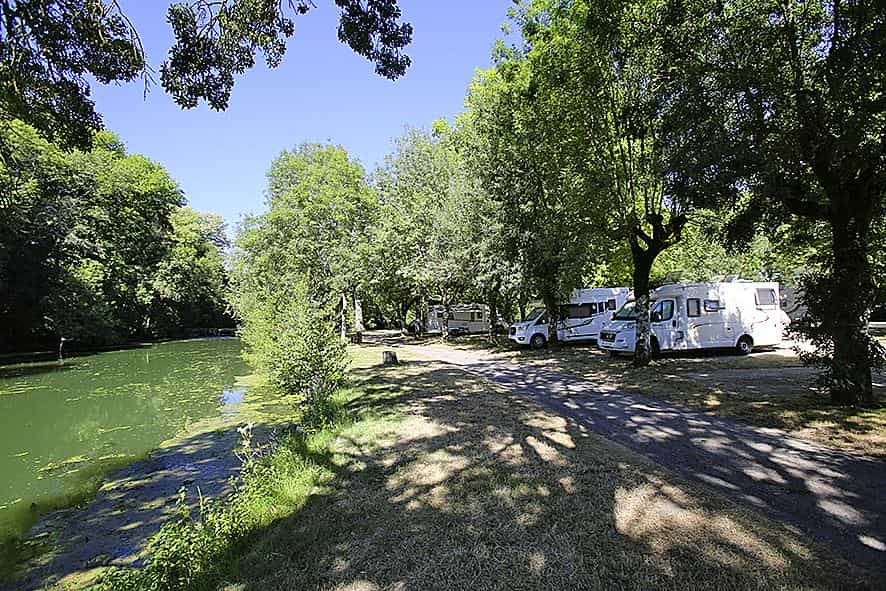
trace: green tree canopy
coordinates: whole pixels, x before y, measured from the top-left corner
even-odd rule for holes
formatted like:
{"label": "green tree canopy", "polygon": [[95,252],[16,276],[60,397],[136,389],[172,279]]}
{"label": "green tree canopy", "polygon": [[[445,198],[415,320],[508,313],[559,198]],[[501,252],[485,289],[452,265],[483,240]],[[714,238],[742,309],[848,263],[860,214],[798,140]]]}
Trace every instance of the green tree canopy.
{"label": "green tree canopy", "polygon": [[[665,46],[667,59],[681,75],[670,78],[674,100],[681,112],[680,125],[688,149],[682,159],[682,175],[698,188],[698,195],[714,195],[711,170],[748,198],[735,203],[743,215],[735,216],[734,237],[750,236],[755,223],[823,225],[828,229],[824,274],[810,276],[806,288],[810,313],[804,327],[818,349],[812,360],[823,365],[833,398],[846,403],[872,402],[871,366],[882,361],[882,349],[867,335],[867,324],[874,295],[871,260],[880,254],[872,248],[871,233],[883,217],[886,186],[886,8],[883,2],[765,0],[689,1],[692,27],[682,27],[676,43]],[[685,52],[686,40],[697,50]]]}
{"label": "green tree canopy", "polygon": [[[89,342],[113,341],[123,338],[178,334],[191,327],[216,327],[224,323],[222,300],[222,261],[223,235],[219,218],[190,219],[198,214],[181,208],[184,195],[162,167],[139,155],[127,155],[119,139],[107,132],[96,133],[93,150],[65,152],[41,137],[35,129],[17,120],[2,128],[2,141],[11,148],[5,161],[0,163],[0,321],[4,324],[4,346],[21,346],[61,337]],[[215,306],[212,319],[206,306]],[[188,228],[192,221],[198,228]]]}

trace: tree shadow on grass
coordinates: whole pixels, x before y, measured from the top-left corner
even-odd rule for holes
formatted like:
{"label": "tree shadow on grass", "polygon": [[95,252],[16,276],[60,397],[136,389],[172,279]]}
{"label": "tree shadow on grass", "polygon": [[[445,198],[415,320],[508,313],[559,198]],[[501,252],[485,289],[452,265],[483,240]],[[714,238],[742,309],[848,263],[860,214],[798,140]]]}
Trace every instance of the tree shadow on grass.
{"label": "tree shadow on grass", "polygon": [[396,368],[377,367],[355,372],[368,392],[351,407],[356,414],[395,419],[374,428],[345,430],[332,452],[315,458],[335,473],[334,478],[315,490],[300,510],[244,537],[192,586],[197,589],[362,589],[695,589],[824,588],[866,588],[842,563],[832,563],[790,531],[752,515],[719,498],[697,493],[633,454],[593,436],[585,423],[547,410],[530,399],[490,388],[455,367],[414,361]]}

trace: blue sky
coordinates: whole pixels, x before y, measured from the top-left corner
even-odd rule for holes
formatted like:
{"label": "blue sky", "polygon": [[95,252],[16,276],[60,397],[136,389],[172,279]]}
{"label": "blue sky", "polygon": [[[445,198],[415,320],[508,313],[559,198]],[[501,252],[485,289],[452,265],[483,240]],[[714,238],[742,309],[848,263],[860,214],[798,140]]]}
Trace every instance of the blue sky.
{"label": "blue sky", "polygon": [[[489,67],[492,45],[502,35],[501,28],[512,0],[399,0],[406,20],[414,26],[413,42],[407,51],[414,62],[404,78],[393,82],[375,75],[373,65],[336,40],[338,11],[331,0],[316,0],[316,9],[296,20],[296,34],[290,41],[282,66],[270,71],[261,63],[237,81],[227,112],[215,112],[204,105],[186,112],[177,107],[159,86],[154,86],[145,100],[141,82],[118,86],[93,85],[93,96],[106,127],[119,135],[131,153],[141,153],[162,164],[181,185],[192,208],[223,214],[232,232],[241,213],[258,213],[264,208],[265,175],[274,157],[304,141],[340,143],[370,171],[389,152],[392,140],[407,126],[426,126],[439,117],[451,117],[461,110],[466,89],[477,68]],[[159,69],[173,38],[165,19],[166,1],[125,0],[121,5],[139,30],[151,65]]]}

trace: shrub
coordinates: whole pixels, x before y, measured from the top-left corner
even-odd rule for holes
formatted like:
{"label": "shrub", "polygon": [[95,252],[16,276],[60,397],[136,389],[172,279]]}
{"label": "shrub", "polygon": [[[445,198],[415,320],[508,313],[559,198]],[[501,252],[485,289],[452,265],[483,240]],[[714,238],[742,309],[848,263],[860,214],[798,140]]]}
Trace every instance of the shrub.
{"label": "shrub", "polygon": [[309,409],[322,403],[343,383],[346,366],[346,348],[336,334],[332,323],[320,305],[310,297],[305,280],[300,277],[276,282],[277,286],[268,288],[262,293],[241,293],[237,299],[237,307],[241,322],[241,335],[247,350],[247,360],[267,376],[271,383],[285,394],[297,396],[300,403]]}

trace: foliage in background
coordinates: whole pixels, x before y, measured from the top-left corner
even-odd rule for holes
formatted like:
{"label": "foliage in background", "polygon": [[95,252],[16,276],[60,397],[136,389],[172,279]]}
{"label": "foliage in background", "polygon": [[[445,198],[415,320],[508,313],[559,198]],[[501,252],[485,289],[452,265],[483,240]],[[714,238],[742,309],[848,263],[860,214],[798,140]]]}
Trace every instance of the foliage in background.
{"label": "foliage in background", "polygon": [[166,254],[159,264],[153,277],[151,287],[156,295],[152,300],[153,312],[151,316],[154,322],[153,331],[166,335],[183,335],[191,327],[212,328],[224,323],[227,305],[225,297],[227,286],[227,273],[225,267],[224,252],[230,246],[227,238],[223,219],[218,214],[204,214],[187,207],[183,207],[174,211],[170,217],[171,231],[169,237],[170,246]]}
{"label": "foliage in background", "polygon": [[[207,218],[188,219],[197,214],[180,208],[184,200],[178,187],[163,168],[139,155],[127,155],[121,142],[109,132],[97,133],[91,152],[65,152],[39,136],[34,129],[16,120],[0,125],[0,139],[8,148],[8,157],[0,165],[0,322],[4,326],[2,347],[20,347],[58,341],[62,337],[90,345],[135,337],[172,336],[194,327],[216,327],[226,324],[221,286],[223,282],[222,252],[223,235],[220,221]],[[200,230],[186,228],[189,224],[204,225]]]}
{"label": "foliage in background", "polygon": [[409,129],[396,141],[394,151],[374,174],[374,186],[380,205],[376,223],[368,236],[369,294],[378,308],[388,311],[402,327],[410,310],[415,310],[417,318],[423,316],[429,303],[449,305],[461,301],[486,301],[494,308],[509,298],[501,297],[508,287],[510,266],[501,256],[501,220],[497,204],[491,201],[466,163],[466,153],[473,147],[464,140],[463,129],[452,129],[446,121],[436,121],[432,130]]}

